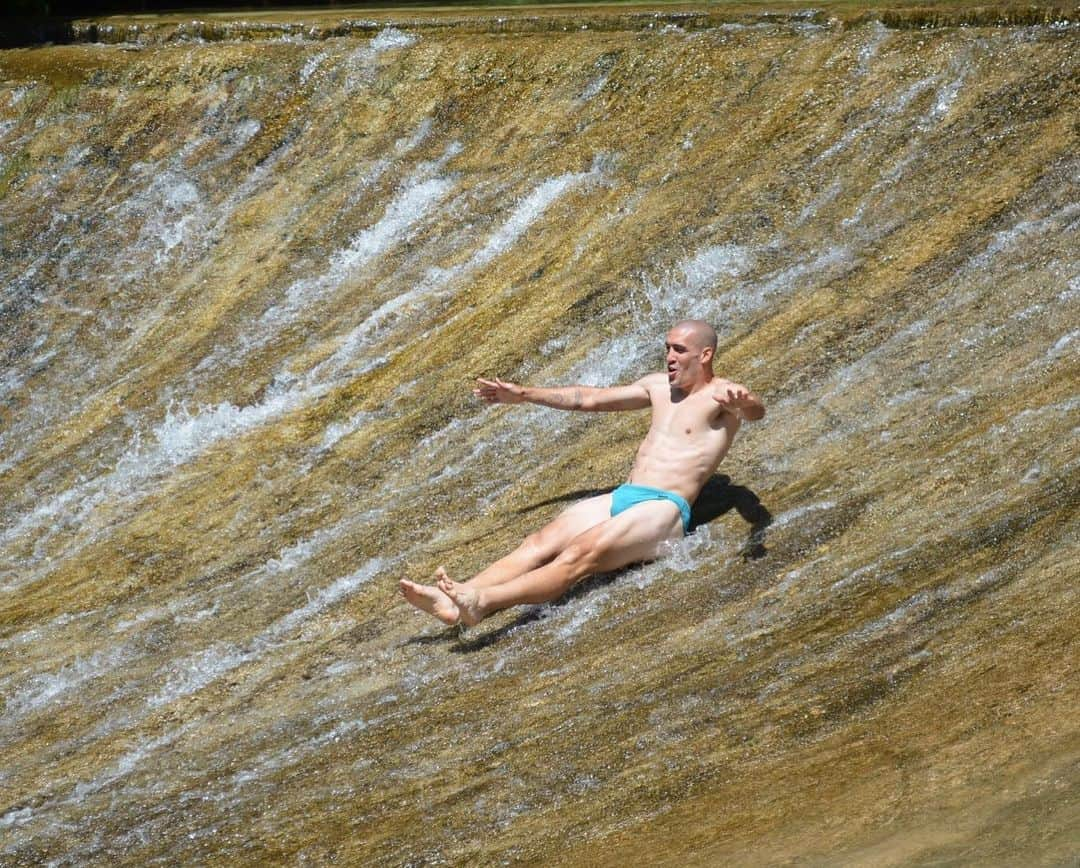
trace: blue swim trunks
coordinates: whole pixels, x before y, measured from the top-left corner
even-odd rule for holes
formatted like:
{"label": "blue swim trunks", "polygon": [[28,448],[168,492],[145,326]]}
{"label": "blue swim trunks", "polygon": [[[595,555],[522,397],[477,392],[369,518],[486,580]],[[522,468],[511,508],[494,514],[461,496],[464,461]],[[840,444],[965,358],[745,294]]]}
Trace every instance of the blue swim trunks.
{"label": "blue swim trunks", "polygon": [[682,518],[684,534],[689,531],[691,519],[691,508],[688,502],[681,496],[675,493],[656,488],[631,484],[623,484],[612,492],[611,516],[613,517],[639,503],[655,500],[667,500],[673,503],[679,508]]}

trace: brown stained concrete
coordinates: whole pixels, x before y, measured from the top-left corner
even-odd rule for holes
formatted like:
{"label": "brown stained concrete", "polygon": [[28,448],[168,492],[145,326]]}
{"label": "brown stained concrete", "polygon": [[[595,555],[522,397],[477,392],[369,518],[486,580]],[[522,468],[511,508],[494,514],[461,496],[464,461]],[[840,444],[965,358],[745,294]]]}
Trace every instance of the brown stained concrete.
{"label": "brown stained concrete", "polygon": [[[1078,855],[1077,598],[1077,28],[1058,7],[825,4],[812,17],[787,4],[474,10],[287,12],[98,20],[96,37],[126,41],[0,51],[0,347],[4,360],[0,464],[0,862],[413,864],[1066,865]],[[503,613],[464,633],[415,614],[395,592],[398,577],[474,573],[573,500],[623,480],[647,418],[477,406],[468,393],[476,375],[537,383],[625,381],[659,367],[665,325],[688,314],[711,317],[722,333],[717,368],[765,396],[767,419],[747,427],[698,508],[698,531],[662,561],[591,580],[549,608]]]}

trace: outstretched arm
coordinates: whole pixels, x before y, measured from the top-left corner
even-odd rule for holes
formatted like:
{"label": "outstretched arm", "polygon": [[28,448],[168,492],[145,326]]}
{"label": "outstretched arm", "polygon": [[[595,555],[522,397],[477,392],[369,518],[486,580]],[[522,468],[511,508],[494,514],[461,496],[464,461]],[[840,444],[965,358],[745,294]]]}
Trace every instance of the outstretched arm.
{"label": "outstretched arm", "polygon": [[745,421],[756,421],[764,417],[765,409],[761,400],[744,386],[735,382],[717,377],[714,381],[714,388],[713,399],[723,408]]}
{"label": "outstretched arm", "polygon": [[514,404],[528,402],[561,410],[600,411],[612,411],[642,409],[650,406],[649,394],[642,381],[623,386],[607,387],[572,386],[551,388],[527,387],[497,379],[489,380],[478,378],[478,385],[473,394],[489,403],[501,403]]}

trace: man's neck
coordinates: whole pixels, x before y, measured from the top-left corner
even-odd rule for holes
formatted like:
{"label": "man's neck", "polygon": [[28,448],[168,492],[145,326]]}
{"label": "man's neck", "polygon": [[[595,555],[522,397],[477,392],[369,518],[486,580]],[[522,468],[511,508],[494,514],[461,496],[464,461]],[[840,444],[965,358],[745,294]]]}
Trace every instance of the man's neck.
{"label": "man's neck", "polygon": [[672,387],[670,391],[672,400],[677,401],[694,394],[699,391],[707,387],[715,376],[711,370],[706,370],[687,388]]}

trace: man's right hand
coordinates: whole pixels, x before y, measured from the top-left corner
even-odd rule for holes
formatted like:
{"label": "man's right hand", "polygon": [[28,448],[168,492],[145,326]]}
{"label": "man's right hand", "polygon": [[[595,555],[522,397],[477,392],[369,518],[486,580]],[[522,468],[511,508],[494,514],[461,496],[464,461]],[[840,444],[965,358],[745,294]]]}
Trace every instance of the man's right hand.
{"label": "man's right hand", "polygon": [[524,388],[515,384],[502,381],[497,378],[490,380],[477,378],[478,387],[472,392],[475,396],[489,403],[496,403],[517,404],[525,401]]}

